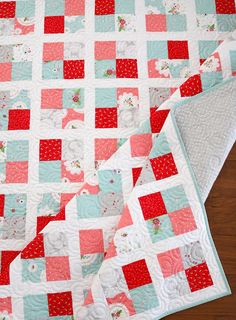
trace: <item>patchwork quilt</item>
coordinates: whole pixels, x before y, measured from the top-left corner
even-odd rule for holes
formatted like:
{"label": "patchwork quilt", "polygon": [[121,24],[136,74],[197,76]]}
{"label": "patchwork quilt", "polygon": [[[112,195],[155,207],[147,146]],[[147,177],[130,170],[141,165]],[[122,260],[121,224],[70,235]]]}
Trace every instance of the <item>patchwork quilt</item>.
{"label": "patchwork quilt", "polygon": [[230,294],[230,290],[211,237],[202,198],[173,112],[179,105],[233,82],[236,75],[236,7],[233,0],[0,0],[0,319],[33,320],[73,320],[117,319],[158,320],[169,314]]}

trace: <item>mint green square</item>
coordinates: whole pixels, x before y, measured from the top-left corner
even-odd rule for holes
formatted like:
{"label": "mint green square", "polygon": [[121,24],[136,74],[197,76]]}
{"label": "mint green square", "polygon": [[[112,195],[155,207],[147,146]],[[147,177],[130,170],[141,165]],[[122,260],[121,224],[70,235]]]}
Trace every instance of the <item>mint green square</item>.
{"label": "mint green square", "polygon": [[27,195],[25,194],[7,194],[5,195],[4,210],[4,215],[5,217],[15,215],[26,215],[27,197]]}
{"label": "mint green square", "polygon": [[162,132],[155,138],[154,143],[149,156],[150,159],[155,158],[159,156],[167,154],[171,152],[171,150],[165,134],[166,133]]}
{"label": "mint green square", "polygon": [[102,216],[101,212],[100,207],[99,199],[97,195],[89,194],[91,195],[81,195],[77,196],[77,214],[79,219],[89,218],[93,218]]}
{"label": "mint green square", "polygon": [[63,109],[71,109],[69,108],[76,109],[80,109],[84,108],[84,89],[82,88],[73,88],[71,89],[64,89],[63,92]]}
{"label": "mint green square", "polygon": [[113,15],[103,15],[99,16],[95,16],[95,31],[98,32],[114,32],[115,30],[115,16]]}
{"label": "mint green square", "polygon": [[109,108],[109,107],[113,108],[117,106],[117,101],[116,88],[96,88],[95,93],[96,98],[96,102],[95,103],[97,108]]}
{"label": "mint green square", "polygon": [[147,220],[146,222],[149,233],[150,236],[153,243],[155,243],[157,242],[168,238],[174,236],[174,232],[172,226],[169,216],[167,214],[165,215],[159,216],[155,218]]}
{"label": "mint green square", "polygon": [[4,175],[5,177],[6,173],[6,162],[0,162],[0,173]]}
{"label": "mint green square", "polygon": [[158,10],[161,14],[165,14],[166,13],[166,9],[163,3],[163,0],[145,0],[145,6],[147,7],[149,6],[157,8]]}
{"label": "mint green square", "polygon": [[236,14],[218,14],[216,15],[217,21],[217,27],[218,31],[222,32],[226,32],[233,31],[236,29]]}
{"label": "mint green square", "polygon": [[134,305],[135,310],[137,314],[157,307],[159,306],[159,302],[154,288],[153,284],[149,284],[130,290],[129,292]]}
{"label": "mint green square", "polygon": [[29,109],[31,108],[31,102],[30,95],[28,90],[20,90],[14,97],[10,99],[9,104],[10,108],[12,108],[17,102],[17,105],[21,105],[23,101],[24,107],[24,108]]}
{"label": "mint green square", "polygon": [[5,109],[1,108],[0,111],[0,120],[1,126],[0,130],[3,131],[7,131],[8,129],[9,113],[8,108],[9,110],[9,106],[6,110],[6,107]]}
{"label": "mint green square", "polygon": [[30,61],[24,61],[20,62],[13,62],[12,65],[12,79],[13,81],[24,80],[30,80],[32,77],[32,62]]}
{"label": "mint green square", "polygon": [[[83,277],[85,277],[92,274],[96,274],[100,267],[102,263],[104,258],[104,254],[100,253],[97,254],[81,255],[82,271]],[[92,260],[92,263],[88,264],[82,262],[87,260],[86,259]],[[91,259],[92,258],[94,259]]]}
{"label": "mint green square", "polygon": [[63,79],[63,61],[61,60],[54,60],[56,61],[52,61],[44,62],[42,66],[42,75],[43,79]]}
{"label": "mint green square", "polygon": [[121,192],[122,190],[122,180],[121,173],[116,170],[100,170],[99,172],[98,170],[98,175],[99,187],[102,192]]}
{"label": "mint green square", "polygon": [[219,42],[214,40],[200,40],[199,43],[199,50],[200,58],[203,59],[207,59],[215,50],[219,45]]}
{"label": "mint green square", "polygon": [[182,32],[187,30],[186,15],[167,15],[167,31],[174,32]]}
{"label": "mint green square", "polygon": [[197,14],[212,14],[216,13],[216,11],[215,0],[195,0],[196,10]]}
{"label": "mint green square", "polygon": [[61,181],[61,161],[40,161],[39,164],[39,182],[46,183],[53,183],[51,182],[60,183]]}
{"label": "mint green square", "polygon": [[68,30],[69,33],[75,33],[79,30],[81,30],[85,28],[85,17],[83,16],[74,16],[72,21],[70,16],[65,16],[65,29]]}
{"label": "mint green square", "polygon": [[49,319],[49,315],[48,304],[47,294],[40,294],[38,295],[31,295],[25,296],[23,297],[24,305],[24,319],[27,320]]}
{"label": "mint green square", "polygon": [[115,13],[118,14],[135,14],[135,0],[115,0]]}
{"label": "mint green square", "polygon": [[201,74],[201,78],[203,91],[207,89],[216,85],[217,84],[222,82],[223,80],[222,73],[220,72],[206,72]]}
{"label": "mint green square", "polygon": [[[114,60],[96,60],[95,65],[95,77],[98,78],[103,78],[107,79],[112,78],[116,78],[115,72],[116,70],[116,61]],[[112,73],[110,74],[109,72],[111,69]]]}
{"label": "mint green square", "polygon": [[179,210],[183,208],[189,207],[189,203],[186,194],[182,185],[180,185],[161,191],[162,197],[164,201],[167,212],[170,213]]}
{"label": "mint green square", "polygon": [[179,78],[181,77],[180,74],[182,70],[186,67],[189,67],[189,60],[184,60],[184,59],[180,61],[179,62],[177,65],[175,64],[170,60],[169,67],[171,76],[174,78]]}
{"label": "mint green square", "polygon": [[164,41],[148,41],[147,44],[147,53],[148,59],[168,59],[168,52],[167,41],[163,40]]}
{"label": "mint green square", "polygon": [[235,72],[236,70],[236,50],[234,51],[230,51],[230,56],[231,66],[232,72]]}
{"label": "mint green square", "polygon": [[29,148],[29,144],[27,140],[17,140],[15,141],[8,141],[7,144],[7,159],[8,163],[10,160],[11,162],[18,161],[26,161],[28,160]]}
{"label": "mint green square", "polygon": [[16,17],[20,18],[29,17],[34,17],[35,15],[35,1],[33,0],[26,0],[22,1],[17,1],[16,4]]}
{"label": "mint green square", "polygon": [[25,282],[30,282],[37,283],[41,282],[41,278],[42,272],[44,272],[46,268],[45,258],[38,258],[34,259],[22,259],[22,281]]}
{"label": "mint green square", "polygon": [[65,0],[45,0],[45,16],[64,16],[65,8]]}

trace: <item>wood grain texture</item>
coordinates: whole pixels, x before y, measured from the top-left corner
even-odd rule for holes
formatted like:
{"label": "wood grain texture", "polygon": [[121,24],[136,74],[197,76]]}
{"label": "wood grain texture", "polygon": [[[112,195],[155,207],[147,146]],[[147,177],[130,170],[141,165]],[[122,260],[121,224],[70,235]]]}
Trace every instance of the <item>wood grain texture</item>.
{"label": "wood grain texture", "polygon": [[215,243],[217,251],[221,261],[230,286],[231,287],[232,295],[212,301],[202,305],[179,312],[164,318],[164,319],[169,320],[231,320],[236,319],[236,250],[235,252],[236,244],[236,145],[234,145],[214,185],[206,202],[206,210],[213,239]]}

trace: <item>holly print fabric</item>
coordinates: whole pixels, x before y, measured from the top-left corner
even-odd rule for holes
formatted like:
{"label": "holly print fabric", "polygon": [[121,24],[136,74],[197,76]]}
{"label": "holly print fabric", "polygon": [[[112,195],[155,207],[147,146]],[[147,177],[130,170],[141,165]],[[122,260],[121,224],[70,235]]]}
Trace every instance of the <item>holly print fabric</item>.
{"label": "holly print fabric", "polygon": [[111,0],[103,1],[66,0],[0,1],[0,184],[0,237],[1,241],[0,296],[0,316],[15,319],[117,319],[121,318],[156,319],[173,312],[230,293],[204,220],[205,214],[172,117],[170,109],[176,103],[214,87],[235,75],[236,66],[235,59],[236,45],[233,39],[236,22],[234,1]]}

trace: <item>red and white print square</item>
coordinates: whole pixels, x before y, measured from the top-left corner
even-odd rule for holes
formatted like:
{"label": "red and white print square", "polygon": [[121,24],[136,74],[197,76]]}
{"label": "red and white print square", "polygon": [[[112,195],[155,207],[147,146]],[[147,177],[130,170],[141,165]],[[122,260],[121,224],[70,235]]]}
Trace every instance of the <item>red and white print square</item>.
{"label": "red and white print square", "polygon": [[158,254],[157,256],[163,275],[165,278],[175,274],[179,272],[184,270],[184,268],[180,251],[179,247],[174,249],[170,250],[163,253]]}
{"label": "red and white print square", "polygon": [[191,292],[194,292],[208,287],[213,285],[213,282],[207,265],[205,262],[203,263],[185,270],[186,275],[190,288]]}
{"label": "red and white print square", "polygon": [[80,246],[80,253],[81,255],[97,253],[104,253],[104,244],[103,233],[102,229],[92,229],[90,230],[80,230],[79,232]]}
{"label": "red and white print square", "polygon": [[84,64],[84,60],[65,60],[63,63],[63,67],[64,79],[81,79],[85,77]]}
{"label": "red and white print square", "polygon": [[175,163],[172,153],[170,153],[154,158],[150,159],[150,161],[154,175],[155,175],[156,180],[159,180],[170,177],[177,174],[178,172]]}
{"label": "red and white print square", "polygon": [[69,257],[65,256],[60,256],[52,257],[54,256],[50,257],[46,257],[46,277],[47,281],[57,281],[70,280],[70,272]]}
{"label": "red and white print square", "polygon": [[115,0],[95,0],[95,15],[108,15],[115,14]]}
{"label": "red and white print square", "polygon": [[14,18],[16,13],[16,1],[1,1],[0,4],[0,17],[1,19],[5,19]]}
{"label": "red and white print square", "polygon": [[48,293],[47,296],[48,300],[49,316],[51,317],[62,316],[66,316],[73,315],[73,314],[72,293],[69,291],[68,292]]}
{"label": "red and white print square", "polygon": [[153,193],[140,197],[139,196],[139,200],[143,215],[145,220],[148,220],[158,216],[160,216],[164,214],[167,214],[167,212],[162,196],[160,192],[155,192],[157,193]]}
{"label": "red and white print square", "polygon": [[119,78],[138,78],[138,70],[137,59],[116,59],[116,77]]}
{"label": "red and white print square", "polygon": [[143,260],[136,261],[131,263],[127,265],[122,266],[122,268],[127,285],[130,291],[131,290],[141,286],[152,283],[152,280],[146,263],[145,259],[141,259]]}
{"label": "red and white print square", "polygon": [[96,108],[95,111],[95,127],[98,128],[117,128],[118,124],[118,119],[117,108]]}
{"label": "red and white print square", "polygon": [[44,140],[40,140],[40,152],[39,157],[40,161],[48,161],[61,160],[62,148],[62,140],[60,139],[48,139]]}
{"label": "red and white print square", "polygon": [[28,130],[30,127],[30,110],[26,109],[10,109],[8,115],[9,119],[8,120],[8,130]]}

